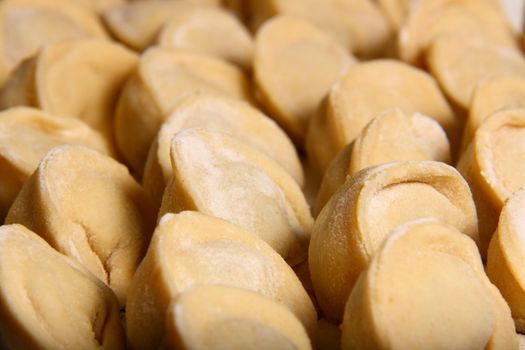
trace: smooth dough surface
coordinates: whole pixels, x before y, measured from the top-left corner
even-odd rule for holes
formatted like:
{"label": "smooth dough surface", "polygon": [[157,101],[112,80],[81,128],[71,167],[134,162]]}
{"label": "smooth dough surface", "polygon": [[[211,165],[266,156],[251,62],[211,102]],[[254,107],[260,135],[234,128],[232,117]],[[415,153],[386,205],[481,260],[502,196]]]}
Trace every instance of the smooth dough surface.
{"label": "smooth dough surface", "polygon": [[184,14],[190,14],[204,9],[208,6],[205,2],[214,2],[216,3],[221,0],[203,1],[175,1],[152,0],[148,1],[129,1],[113,7],[109,8],[103,12],[102,17],[109,30],[116,38],[130,47],[138,51],[142,51],[155,42],[156,37],[163,25],[172,18],[179,18]]}
{"label": "smooth dough surface", "polygon": [[518,349],[517,339],[507,305],[500,303],[501,295],[487,279],[475,244],[467,237],[454,228],[434,220],[418,220],[398,227],[384,243],[365,272],[361,276],[346,306],[342,330],[343,349],[417,349],[423,347],[433,349]]}
{"label": "smooth dough surface", "polygon": [[58,116],[80,119],[103,134],[109,142],[113,142],[113,124],[115,104],[124,83],[135,67],[137,62],[137,56],[123,46],[105,40],[92,39],[59,42],[45,46],[37,55],[23,62],[13,73],[0,93],[0,108],[22,105],[38,108]]}
{"label": "smooth dough surface", "polygon": [[241,22],[231,13],[218,7],[209,6],[190,11],[180,11],[173,13],[168,21],[164,24],[157,37],[156,41],[157,45],[178,48],[205,54],[224,59],[246,70],[250,70],[252,65],[253,53],[253,41],[251,35]]}
{"label": "smooth dough surface", "polygon": [[292,266],[305,260],[311,226],[313,222],[308,205],[300,188],[287,172],[274,161],[263,153],[239,140],[226,134],[210,130],[193,128],[185,130],[174,137],[171,143],[171,157],[173,168],[173,176],[165,191],[159,217],[166,213],[194,210],[218,217],[238,225],[268,243]]}
{"label": "smooth dough surface", "polygon": [[92,37],[99,38],[107,38],[105,31],[95,14],[73,3],[69,0],[5,0],[0,3],[0,84],[6,80],[10,72],[23,60],[33,55],[44,45],[68,39],[83,39]]}
{"label": "smooth dough surface", "polygon": [[234,99],[206,94],[196,93],[183,98],[175,107],[161,127],[150,149],[144,170],[143,185],[148,192],[159,206],[161,202],[164,190],[172,175],[172,167],[170,155],[171,140],[175,134],[185,129],[195,127],[202,127],[227,133],[252,146],[263,152],[279,163],[295,180],[302,187],[304,183],[304,176],[301,164],[296,149],[283,130],[278,127],[275,122],[258,110],[245,102]]}
{"label": "smooth dough surface", "polygon": [[124,331],[120,321],[119,308],[115,295],[101,282],[75,261],[57,252],[35,233],[20,225],[5,225],[0,227],[0,348],[5,349],[36,349],[40,350],[93,349],[125,349],[125,340]]}
{"label": "smooth dough surface", "polygon": [[310,337],[314,336],[316,327],[316,314],[313,304],[294,272],[278,254],[266,243],[237,226],[216,218],[199,213],[187,211],[175,215],[169,214],[162,217],[154,234],[146,256],[134,277],[127,304],[127,328],[129,344],[134,348],[141,349],[157,348],[165,334],[165,320],[167,308],[172,299],[189,288],[201,285],[222,285],[243,288],[259,293],[288,307],[302,323]]}
{"label": "smooth dough surface", "polygon": [[407,114],[420,113],[435,119],[445,130],[453,148],[459,141],[459,122],[447,102],[435,80],[428,73],[398,61],[385,59],[353,64],[346,72],[333,86],[320,111],[311,120],[306,141],[306,150],[313,168],[322,175],[331,161],[341,149],[356,138],[362,130],[374,117],[388,109],[397,108]]}
{"label": "smooth dough surface", "polygon": [[178,295],[168,308],[166,320],[167,348],[193,350],[207,349],[216,350],[272,349],[307,350],[312,349],[309,338],[299,320],[285,307],[257,293],[245,289],[222,286],[199,286],[191,289]]}
{"label": "smooth dough surface", "polygon": [[440,36],[450,35],[459,36],[465,36],[504,47],[516,50],[518,49],[516,38],[502,11],[497,11],[494,6],[483,0],[421,0],[413,4],[406,21],[400,30],[398,44],[399,56],[405,61],[412,63],[424,63],[424,52],[433,41]]}
{"label": "smooth dough surface", "polygon": [[499,220],[497,228],[492,238],[488,249],[487,264],[487,273],[492,282],[498,287],[511,309],[517,331],[521,332],[525,331],[525,304],[523,301],[525,294],[525,275],[522,268],[525,261],[525,227],[523,226],[522,219],[525,212],[525,190],[519,190],[513,194],[505,204],[502,210]]}
{"label": "smooth dough surface", "polygon": [[6,219],[6,223],[20,223],[31,229],[45,239],[52,247],[76,260],[109,286],[116,294],[121,304],[125,304],[128,287],[135,272],[147,249],[155,218],[145,193],[138,183],[133,179],[124,165],[94,150],[81,146],[64,145],[53,148],[42,160],[37,170],[25,184],[11,207]]}
{"label": "smooth dough surface", "polygon": [[260,0],[251,2],[252,12],[251,24],[254,30],[271,17],[281,14],[291,15],[307,19],[338,41],[345,47],[360,57],[373,57],[383,53],[392,34],[388,23],[378,6],[374,2],[363,0]]}
{"label": "smooth dough surface", "polygon": [[99,14],[103,13],[103,11],[104,11],[115,6],[120,5],[126,2],[128,0],[73,0],[74,3],[84,7],[89,10],[93,11]]}
{"label": "smooth dough surface", "polygon": [[411,4],[416,0],[378,0],[378,3],[385,14],[391,25],[395,30],[399,30],[399,29],[406,19],[410,9]]}
{"label": "smooth dough surface", "polygon": [[163,121],[167,118],[180,99],[193,93],[200,92],[244,100],[251,101],[249,89],[250,85],[244,73],[239,68],[222,60],[204,55],[171,48],[164,48],[156,47],[148,50],[141,56],[137,69],[128,80],[119,98],[115,118],[115,134],[117,145],[119,149],[137,177],[141,178],[150,146]]}
{"label": "smooth dough surface", "polygon": [[495,112],[501,109],[508,108],[525,107],[525,77],[503,76],[498,76],[485,79],[478,84],[474,91],[470,105],[468,117],[463,134],[462,147],[463,152],[467,148],[480,124],[482,124],[483,120]]}
{"label": "smooth dough surface", "polygon": [[384,112],[372,119],[355,140],[340,151],[331,163],[324,176],[316,200],[315,213],[319,213],[329,199],[344,182],[347,176],[350,176],[365,168],[393,161],[410,160],[433,160],[447,163],[451,162],[450,151],[450,146],[446,135],[442,128],[435,120],[418,113],[408,115],[397,109],[393,109]]}
{"label": "smooth dough surface", "polygon": [[[385,15],[394,29],[399,30],[405,22],[410,12],[417,0],[378,0],[378,2]],[[482,2],[489,5],[494,9],[501,12],[501,0],[477,0],[478,2]]]}
{"label": "smooth dough surface", "polygon": [[87,146],[109,155],[113,155],[113,149],[106,139],[83,123],[70,118],[60,118],[33,108],[21,107],[16,107],[0,112],[0,222],[3,222],[8,210],[24,183],[36,169],[41,159],[51,148],[63,144],[78,144]]}
{"label": "smooth dough surface", "polygon": [[480,232],[480,247],[482,255],[485,256],[489,242],[496,228],[499,215],[505,200],[514,192],[521,188],[525,183],[523,176],[525,169],[525,108],[510,108],[496,112],[484,120],[478,129],[470,145],[459,160],[457,167],[468,182],[472,190],[478,213]]}
{"label": "smooth dough surface", "polygon": [[280,15],[269,20],[258,30],[255,41],[254,69],[256,86],[261,95],[261,100],[272,116],[291,136],[296,141],[298,145],[302,146],[307,129],[309,120],[316,111],[321,101],[329,91],[332,85],[355,60],[341,45],[307,20],[292,16]]}
{"label": "smooth dough surface", "polygon": [[470,104],[473,93],[477,84],[486,78],[497,76],[525,76],[525,59],[521,53],[513,49],[474,39],[451,35],[441,37],[435,40],[428,50],[426,60],[431,72],[436,78],[449,98],[461,108],[467,110]]}
{"label": "smooth dough surface", "polygon": [[383,242],[390,234],[390,230],[403,223],[422,218],[438,218],[455,227],[474,240],[478,241],[478,233],[476,211],[468,185],[454,168],[443,163],[432,161],[406,161],[389,163],[365,169],[349,178],[332,197],[320,213],[313,227],[309,250],[309,263],[312,281],[317,299],[326,316],[331,320],[340,321],[343,314],[344,305],[359,275],[367,266]]}

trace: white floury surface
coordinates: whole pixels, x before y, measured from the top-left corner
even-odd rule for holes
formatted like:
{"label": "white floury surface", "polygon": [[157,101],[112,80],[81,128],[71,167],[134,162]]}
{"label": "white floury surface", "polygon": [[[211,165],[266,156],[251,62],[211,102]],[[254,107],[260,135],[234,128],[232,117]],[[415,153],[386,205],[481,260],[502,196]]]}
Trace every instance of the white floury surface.
{"label": "white floury surface", "polygon": [[525,7],[525,0],[500,0],[503,6],[505,13],[515,30],[520,34],[523,30],[523,26]]}

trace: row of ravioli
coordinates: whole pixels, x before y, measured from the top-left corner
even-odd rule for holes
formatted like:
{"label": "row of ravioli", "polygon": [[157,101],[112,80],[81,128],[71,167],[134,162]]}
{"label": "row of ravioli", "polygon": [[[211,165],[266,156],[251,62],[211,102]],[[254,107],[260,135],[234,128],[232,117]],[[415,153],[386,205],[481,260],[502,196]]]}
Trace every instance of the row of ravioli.
{"label": "row of ravioli", "polygon": [[[224,348],[311,348],[318,320],[311,300],[291,266],[305,260],[309,230],[313,221],[299,184],[305,181],[298,154],[285,132],[254,106],[246,73],[225,61],[198,53],[157,48],[140,56],[118,43],[95,39],[79,39],[49,43],[12,68],[1,91],[2,167],[2,226],[0,236],[0,278],[1,282],[0,343],[2,348],[77,349]],[[42,36],[58,34],[46,31],[46,20],[56,28],[58,16],[68,15],[72,4],[49,1],[7,1],[0,4],[0,13],[8,16],[28,15],[23,21],[10,23],[15,35],[17,26],[38,23]],[[218,8],[193,4],[154,1],[149,4],[128,4],[132,11],[148,18],[147,9],[176,17],[187,6],[199,16],[212,16],[208,33],[219,26],[218,40],[224,35],[221,20],[245,31],[233,16]],[[15,55],[35,38],[20,37],[13,47]],[[177,103],[177,116],[167,118],[163,103]],[[145,69],[152,73],[153,87],[140,76]],[[162,201],[166,185],[171,189]],[[72,34],[61,27],[59,34]],[[219,216],[242,227],[215,218]],[[172,169],[172,157],[179,166]],[[157,132],[165,118],[168,122]],[[176,215],[163,213],[184,211]]]}
{"label": "row of ravioli", "polygon": [[76,2],[57,0],[4,0],[0,5],[0,20],[11,28],[2,34],[5,78],[0,97],[0,215],[6,224],[0,230],[0,343],[6,348],[207,349],[215,347],[389,349],[442,348],[517,349],[523,326],[522,228],[518,220],[525,209],[521,175],[525,153],[522,131],[525,124],[525,60],[496,0],[467,0],[367,1],[273,0],[225,1],[223,9],[214,1],[165,0]]}

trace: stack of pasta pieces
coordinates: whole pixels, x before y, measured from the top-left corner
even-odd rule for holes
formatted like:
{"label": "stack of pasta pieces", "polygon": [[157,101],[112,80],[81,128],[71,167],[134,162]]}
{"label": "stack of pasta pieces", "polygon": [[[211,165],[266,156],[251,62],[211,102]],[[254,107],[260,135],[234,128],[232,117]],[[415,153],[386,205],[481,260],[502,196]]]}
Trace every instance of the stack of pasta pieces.
{"label": "stack of pasta pieces", "polygon": [[0,3],[0,214],[0,231],[0,349],[518,349],[525,326],[525,224],[525,176],[525,61],[518,36],[508,23],[498,0],[5,0]]}

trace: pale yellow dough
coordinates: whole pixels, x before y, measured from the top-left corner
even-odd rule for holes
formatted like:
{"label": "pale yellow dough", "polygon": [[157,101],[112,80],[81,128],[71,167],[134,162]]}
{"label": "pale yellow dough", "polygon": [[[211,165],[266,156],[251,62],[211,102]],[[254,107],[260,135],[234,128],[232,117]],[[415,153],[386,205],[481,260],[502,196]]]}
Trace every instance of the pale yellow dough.
{"label": "pale yellow dough", "polygon": [[118,5],[124,4],[127,0],[69,0],[87,9],[95,12],[100,14],[101,13],[108,9]]}
{"label": "pale yellow dough", "polygon": [[302,147],[307,129],[309,120],[316,111],[321,101],[329,91],[332,85],[355,60],[341,45],[314,25],[305,19],[285,15],[281,15],[268,20],[257,32],[255,43],[254,69],[256,86],[260,94],[261,101],[274,119],[285,129],[298,145]]}
{"label": "pale yellow dough", "polygon": [[446,35],[465,36],[511,49],[518,50],[517,40],[502,11],[495,10],[494,6],[486,1],[478,0],[421,0],[414,2],[408,17],[400,30],[398,38],[398,49],[400,58],[406,62],[422,64],[424,60],[424,52],[433,41],[440,36]]}
{"label": "pale yellow dough", "polygon": [[62,144],[78,144],[87,146],[113,156],[112,148],[102,136],[80,121],[67,118],[60,118],[33,108],[17,107],[0,112],[0,222],[3,222],[8,210],[24,183],[36,169],[43,156],[53,147]]}
{"label": "pale yellow dough", "polygon": [[65,41],[47,45],[36,55],[20,64],[0,92],[0,108],[22,105],[38,108],[58,116],[80,119],[103,134],[109,142],[113,142],[113,123],[115,103],[122,86],[136,65],[137,59],[135,54],[120,45],[103,40],[92,39],[90,40],[79,40]]}
{"label": "pale yellow dough", "polygon": [[433,160],[447,163],[451,162],[449,142],[446,135],[442,128],[435,120],[418,113],[408,115],[397,109],[392,109],[384,112],[372,119],[355,140],[340,151],[336,158],[332,161],[323,178],[317,197],[315,208],[315,214],[319,213],[328,200],[344,182],[347,176],[350,176],[365,168],[393,161],[410,160]]}
{"label": "pale yellow dough", "polygon": [[252,16],[251,23],[253,30],[258,29],[267,19],[280,14],[290,15],[303,18],[311,22],[360,57],[374,57],[384,53],[392,34],[389,24],[376,3],[368,0],[251,0],[250,3]]}
{"label": "pale yellow dough", "polygon": [[226,60],[246,70],[250,70],[252,65],[253,47],[253,43],[251,35],[239,20],[234,15],[227,11],[218,7],[211,6],[203,7],[191,11],[181,11],[175,12],[171,15],[169,20],[165,23],[160,31],[156,40],[157,45],[183,49],[209,55]]}
{"label": "pale yellow dough", "polygon": [[339,151],[355,139],[366,125],[376,116],[385,110],[396,108],[409,115],[417,112],[428,116],[434,119],[444,128],[453,148],[459,144],[459,121],[455,116],[432,76],[425,72],[395,60],[384,59],[355,64],[348,69],[344,75],[332,88],[321,109],[311,120],[306,140],[306,149],[312,168],[321,175],[325,172],[329,164]]}
{"label": "pale yellow dough", "polygon": [[185,15],[189,15],[207,8],[206,1],[177,1],[152,0],[148,1],[133,1],[125,2],[120,5],[109,8],[103,12],[102,17],[110,32],[119,40],[135,50],[141,51],[154,44],[157,36],[161,30],[163,25],[172,18],[180,18]]}
{"label": "pale yellow dough", "polygon": [[76,5],[69,0],[2,0],[0,4],[0,85],[6,80],[12,70],[24,59],[33,55],[44,45],[68,39],[77,39],[93,37],[100,38],[107,38],[105,31],[95,14],[82,7]]}
{"label": "pale yellow dough", "polygon": [[125,337],[119,314],[119,306],[116,298],[109,288],[88,272],[78,263],[54,250],[39,236],[20,225],[5,225],[0,227],[0,349],[60,350],[77,349],[93,350],[98,349],[116,350],[125,349]]}
{"label": "pale yellow dough", "polygon": [[492,282],[498,287],[511,308],[517,331],[521,332],[525,332],[525,275],[522,267],[525,262],[525,228],[522,222],[525,211],[525,190],[519,190],[512,195],[505,204],[501,213],[496,231],[493,236],[488,249],[487,266],[487,273]]}
{"label": "pale yellow dough", "polygon": [[20,223],[37,233],[49,243],[52,247],[76,260],[111,288],[117,296],[121,305],[125,304],[128,287],[135,272],[146,251],[154,224],[154,215],[149,205],[146,194],[130,175],[127,168],[113,159],[87,147],[66,145],[53,148],[42,160],[36,172],[27,180],[8,213],[5,223]]}
{"label": "pale yellow dough", "polygon": [[[390,23],[395,30],[399,30],[399,29],[405,22],[410,12],[416,6],[417,0],[378,0],[379,5],[384,12]],[[482,2],[486,4],[490,5],[496,10],[501,12],[501,5],[500,0],[477,0],[478,2]],[[425,27],[423,31],[426,29]]]}
{"label": "pale yellow dough", "polygon": [[525,171],[525,108],[510,108],[496,112],[482,122],[469,146],[460,159],[457,167],[468,182],[472,190],[478,213],[480,237],[480,246],[481,254],[485,256],[489,242],[496,228],[500,212],[506,199],[514,192],[525,185],[523,175]]}
{"label": "pale yellow dough", "polygon": [[304,183],[304,175],[296,149],[285,133],[273,121],[258,110],[247,103],[239,100],[207,94],[196,93],[181,99],[163,124],[150,148],[144,171],[143,185],[159,208],[164,190],[172,175],[172,167],[170,153],[171,141],[174,135],[185,129],[195,127],[203,127],[227,133],[265,153],[279,163],[297,182],[302,187]]}
{"label": "pale yellow dough", "polygon": [[247,231],[264,240],[292,266],[305,260],[311,227],[313,222],[308,206],[299,186],[283,168],[263,153],[241,141],[227,134],[205,129],[191,128],[175,135],[171,143],[171,160],[173,168],[173,176],[165,190],[159,217],[166,213],[174,213],[186,210],[194,210],[218,217],[241,226]]}
{"label": "pale yellow dough", "polygon": [[317,299],[325,315],[331,320],[338,321],[342,319],[344,305],[360,273],[366,268],[384,240],[393,228],[403,223],[420,218],[437,218],[453,226],[474,240],[478,241],[478,233],[476,211],[469,187],[462,177],[454,168],[443,163],[432,161],[406,161],[389,163],[365,169],[349,178],[331,198],[320,213],[313,227],[309,249],[309,263],[312,281]]}
{"label": "pale yellow dough", "polygon": [[477,129],[486,117],[501,109],[508,108],[525,107],[525,77],[503,76],[496,76],[496,77],[484,79],[475,88],[470,105],[468,118],[464,129],[462,143],[462,150],[464,151],[470,143]]}
{"label": "pale yellow dough", "polygon": [[476,245],[467,237],[453,227],[432,220],[419,220],[398,227],[382,245],[367,269],[360,277],[346,305],[342,329],[342,349],[466,349],[518,349],[518,342],[508,307],[497,290],[486,278]]}
{"label": "pale yellow dough", "polygon": [[521,350],[525,350],[525,335],[517,333],[519,334],[517,334],[518,338],[519,348]]}
{"label": "pale yellow dough", "polygon": [[176,215],[166,214],[160,221],[154,234],[146,256],[142,262],[133,280],[126,308],[127,332],[130,346],[134,349],[156,349],[166,335],[165,319],[169,304],[173,298],[192,287],[203,285],[222,285],[247,289],[261,294],[288,307],[302,323],[310,337],[315,336],[316,322],[316,312],[310,299],[293,271],[275,251],[264,242],[237,226],[216,218],[195,212],[184,212]]}
{"label": "pale yellow dough", "polygon": [[522,54],[516,50],[486,42],[466,37],[450,35],[441,37],[435,40],[428,50],[426,60],[431,72],[436,78],[449,98],[460,108],[467,110],[470,104],[474,90],[477,84],[487,78],[499,76],[513,76],[525,77],[525,60]]}
{"label": "pale yellow dough", "polygon": [[180,99],[195,92],[204,92],[244,100],[251,100],[249,88],[250,84],[243,72],[235,66],[219,59],[172,48],[151,48],[141,56],[137,69],[128,80],[120,96],[115,117],[115,134],[118,148],[139,179],[142,175],[149,148],[162,123],[172,111]]}
{"label": "pale yellow dough", "polygon": [[245,289],[223,286],[199,286],[191,289],[178,295],[167,309],[166,326],[167,349],[196,350],[235,350],[256,349],[267,350],[282,349],[309,350],[313,348],[303,326],[289,309],[262,295]]}
{"label": "pale yellow dough", "polygon": [[405,21],[411,7],[416,0],[378,0],[379,5],[385,14],[386,17],[389,21],[392,27],[397,31]]}

